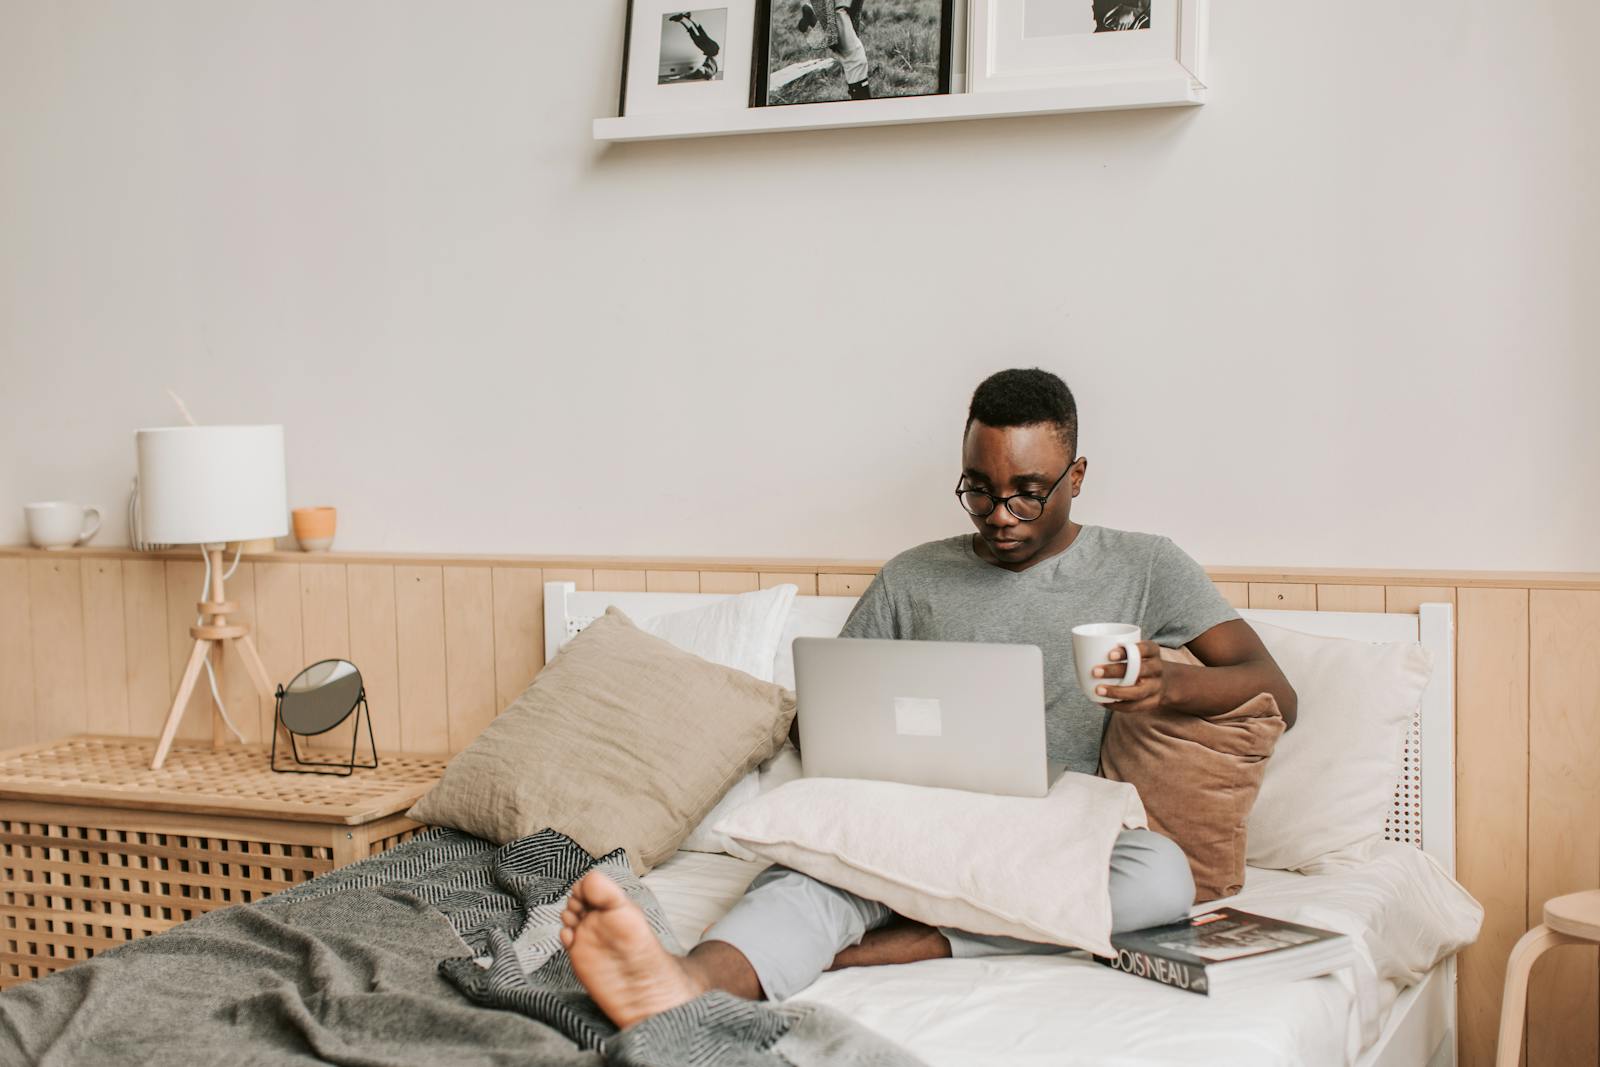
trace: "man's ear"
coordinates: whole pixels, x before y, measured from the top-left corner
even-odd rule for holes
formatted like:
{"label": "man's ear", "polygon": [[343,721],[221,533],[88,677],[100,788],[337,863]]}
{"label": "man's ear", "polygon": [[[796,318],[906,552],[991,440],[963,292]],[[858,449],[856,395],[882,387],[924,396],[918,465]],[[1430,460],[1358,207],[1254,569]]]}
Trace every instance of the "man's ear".
{"label": "man's ear", "polygon": [[1069,477],[1069,482],[1071,486],[1071,495],[1074,499],[1079,495],[1084,478],[1087,472],[1088,462],[1087,457],[1081,457],[1075,461],[1077,468]]}

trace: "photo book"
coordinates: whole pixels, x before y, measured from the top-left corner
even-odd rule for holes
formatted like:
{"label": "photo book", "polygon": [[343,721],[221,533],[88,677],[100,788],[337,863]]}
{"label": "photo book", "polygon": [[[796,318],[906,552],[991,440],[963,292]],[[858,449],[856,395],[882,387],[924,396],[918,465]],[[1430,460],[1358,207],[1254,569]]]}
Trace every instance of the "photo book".
{"label": "photo book", "polygon": [[1221,908],[1173,924],[1115,934],[1110,938],[1117,955],[1113,958],[1095,957],[1096,961],[1121,971],[1200,995],[1221,994],[1235,989],[1320,976],[1354,963],[1354,948],[1347,935],[1287,922],[1229,908]]}

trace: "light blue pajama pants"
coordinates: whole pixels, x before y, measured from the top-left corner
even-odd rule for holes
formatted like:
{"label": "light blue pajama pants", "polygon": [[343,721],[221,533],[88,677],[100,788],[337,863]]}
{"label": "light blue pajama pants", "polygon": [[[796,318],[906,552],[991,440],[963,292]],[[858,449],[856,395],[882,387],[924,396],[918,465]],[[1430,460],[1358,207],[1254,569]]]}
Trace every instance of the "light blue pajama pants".
{"label": "light blue pajama pants", "polygon": [[[809,986],[832,962],[838,951],[859,943],[866,932],[886,924],[894,915],[887,907],[776,864],[759,874],[731,912],[705,932],[702,941],[721,941],[732,945],[750,961],[768,998],[781,1001]],[[1124,830],[1114,845],[1110,862],[1110,891],[1113,933],[1179,921],[1187,915],[1196,895],[1190,868],[1182,850],[1167,838],[1148,830]],[[1059,946],[941,928],[956,958],[1006,954],[1050,954],[1068,951]]]}

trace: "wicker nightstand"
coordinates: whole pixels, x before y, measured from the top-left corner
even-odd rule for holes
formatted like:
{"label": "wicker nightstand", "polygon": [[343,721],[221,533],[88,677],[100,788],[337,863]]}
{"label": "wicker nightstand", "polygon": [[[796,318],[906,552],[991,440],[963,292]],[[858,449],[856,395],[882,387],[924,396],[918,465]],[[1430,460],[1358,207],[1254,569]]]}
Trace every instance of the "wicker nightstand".
{"label": "wicker nightstand", "polygon": [[36,978],[217,908],[254,900],[397,844],[420,828],[401,814],[441,776],[446,758],[385,754],[379,768],[346,778],[272,773],[262,746],[176,745],[161,771],[148,769],[155,741],[139,738],[84,736],[0,753],[0,989]]}

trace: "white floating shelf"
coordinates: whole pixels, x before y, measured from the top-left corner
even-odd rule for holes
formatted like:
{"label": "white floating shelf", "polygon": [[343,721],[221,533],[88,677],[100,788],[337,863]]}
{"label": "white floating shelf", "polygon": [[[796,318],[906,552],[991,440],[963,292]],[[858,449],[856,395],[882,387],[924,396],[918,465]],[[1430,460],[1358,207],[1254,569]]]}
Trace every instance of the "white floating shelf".
{"label": "white floating shelf", "polygon": [[593,137],[602,141],[634,141],[948,121],[1110,110],[1201,105],[1205,100],[1205,89],[1186,76],[1158,80],[986,93],[972,93],[767,107],[722,111],[594,119]]}

